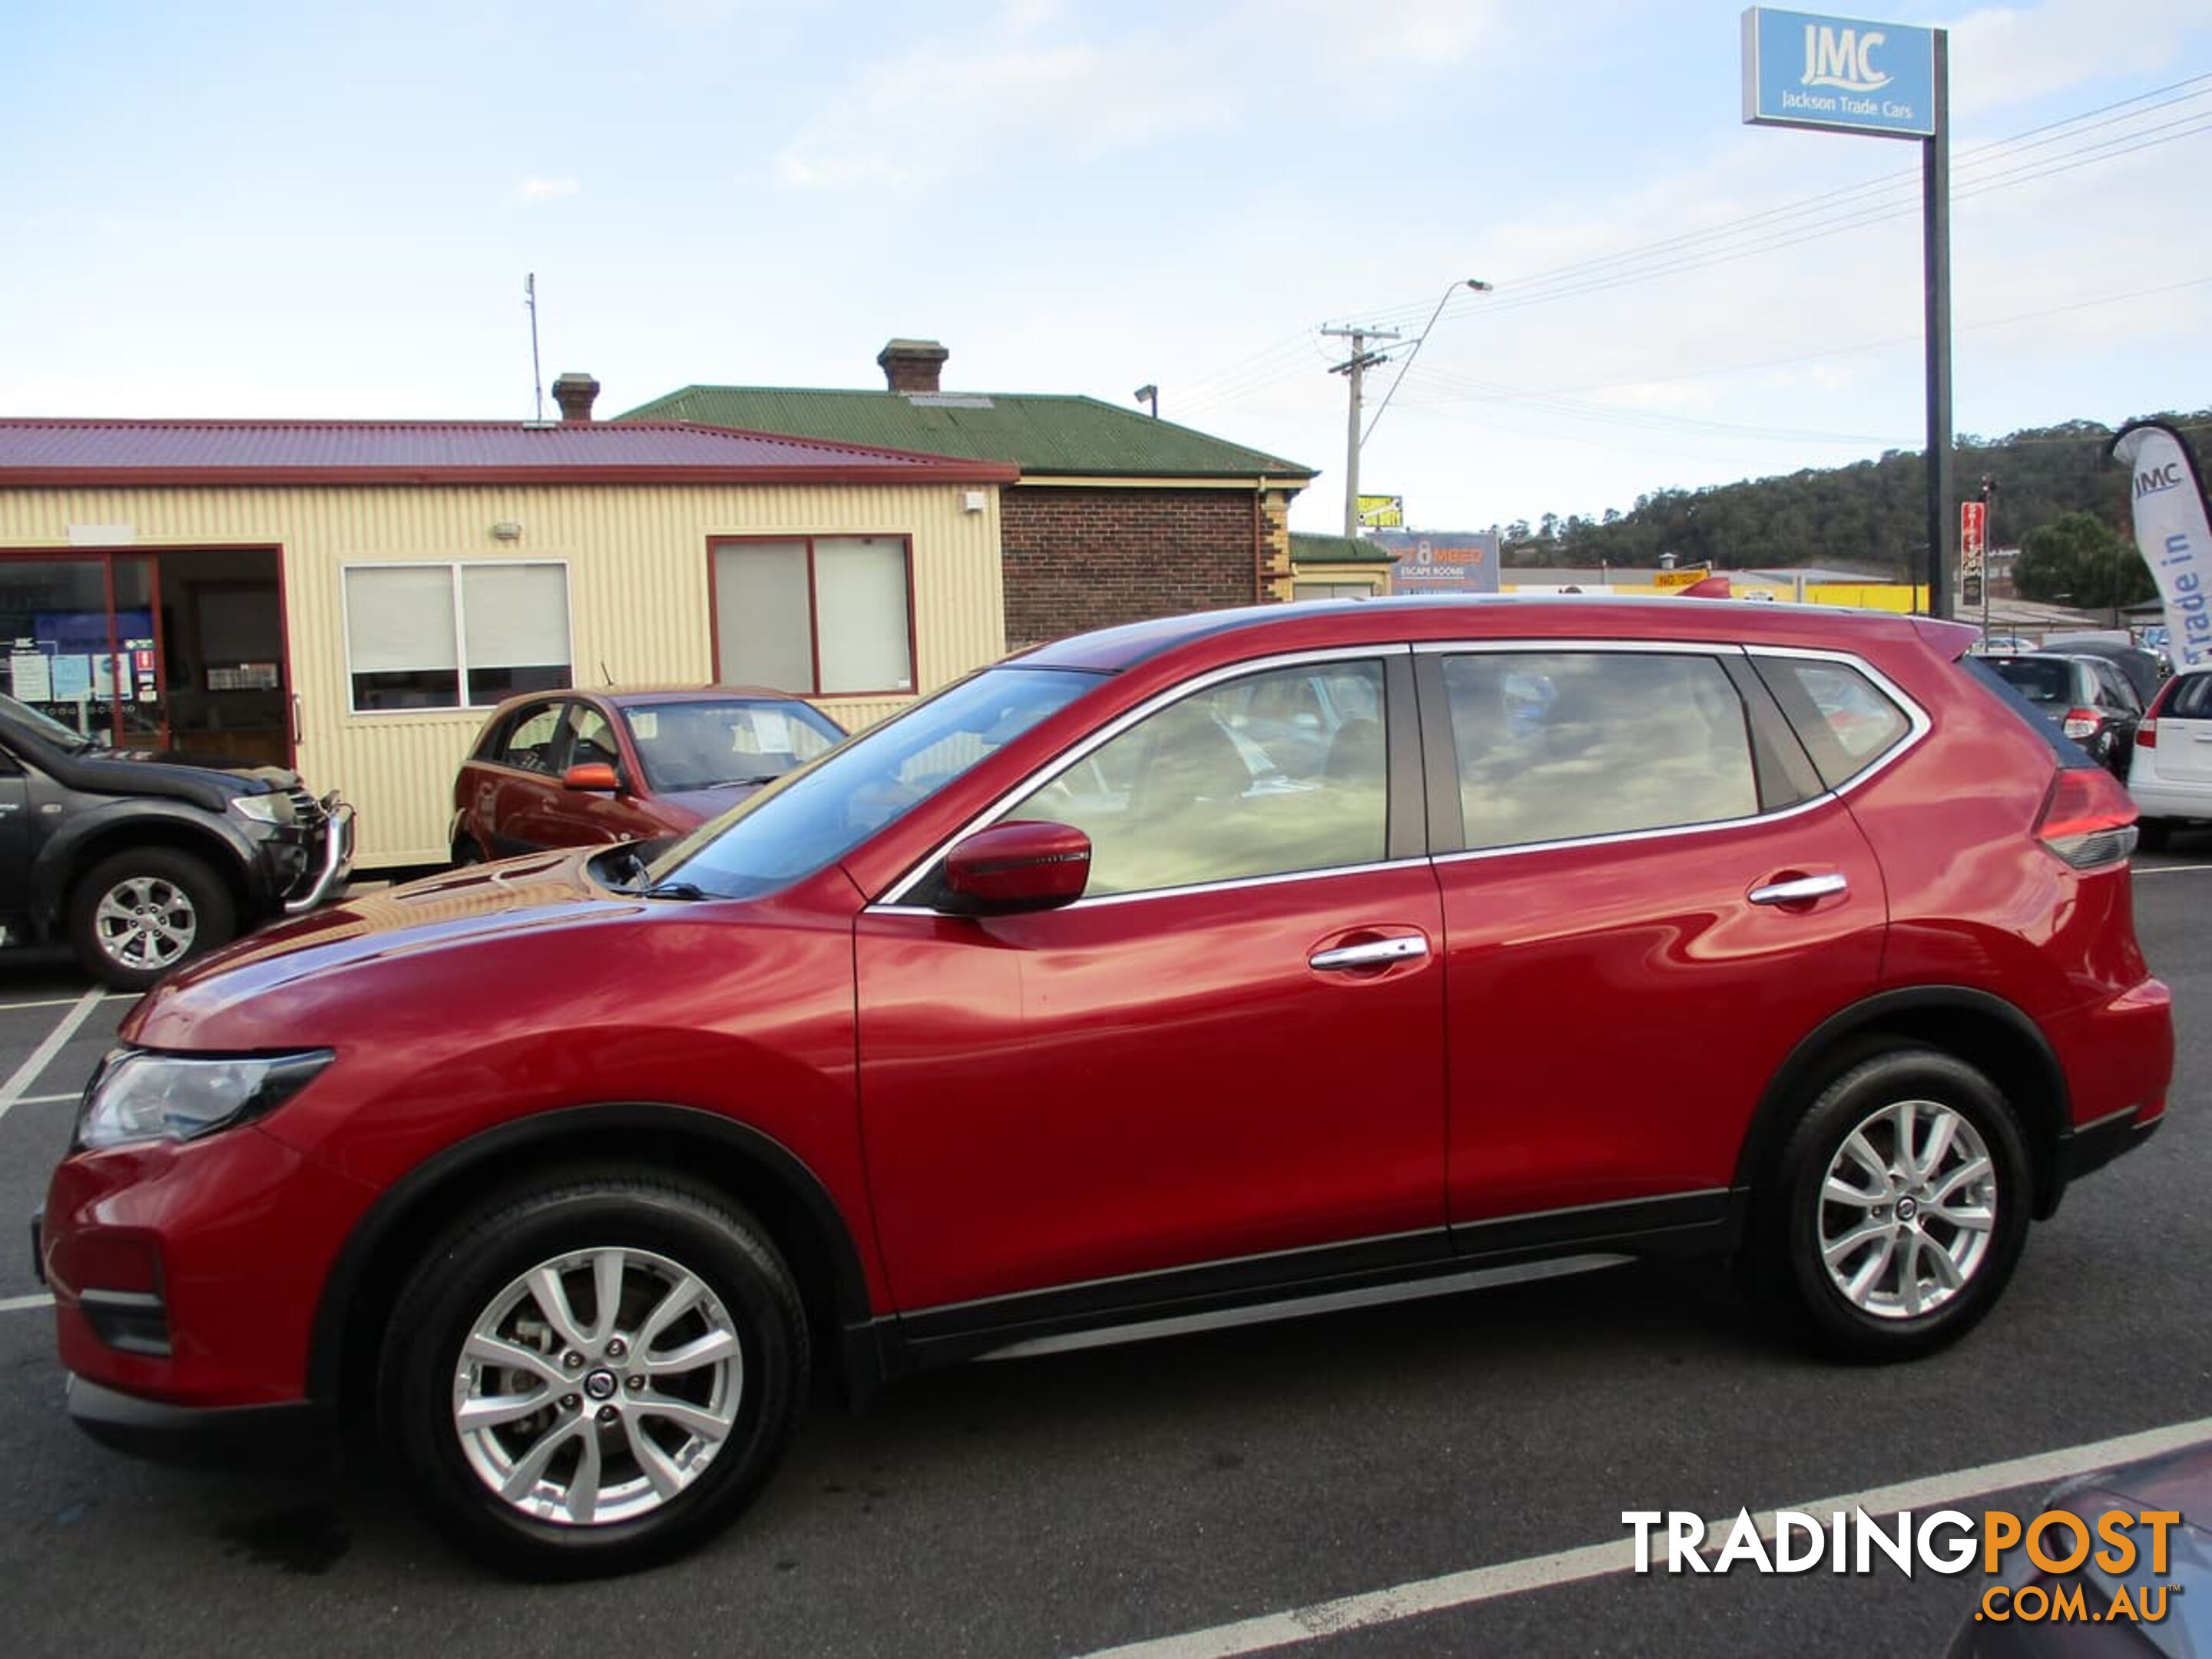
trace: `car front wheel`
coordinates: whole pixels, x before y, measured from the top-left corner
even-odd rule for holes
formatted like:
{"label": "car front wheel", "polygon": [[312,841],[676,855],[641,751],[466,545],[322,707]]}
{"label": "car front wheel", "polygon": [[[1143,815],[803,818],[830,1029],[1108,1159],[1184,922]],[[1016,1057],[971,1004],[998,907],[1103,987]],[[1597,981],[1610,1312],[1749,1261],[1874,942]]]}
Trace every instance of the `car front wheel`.
{"label": "car front wheel", "polygon": [[228,941],[236,931],[236,906],[222,881],[204,860],[187,853],[156,847],[130,850],[102,860],[84,873],[71,892],[68,918],[72,945],[84,969],[117,990],[143,990],[187,959]]}
{"label": "car front wheel", "polygon": [[1925,1048],[1899,1048],[1872,1054],[1835,1076],[1808,1107],[1784,1148],[1765,1241],[1771,1276],[1816,1345],[1841,1358],[1874,1361],[1916,1358],[1957,1340],[1985,1315],[2002,1292],[2023,1248],[2031,1206],[2028,1163],[2017,1121],[2002,1096],[1981,1073],[1951,1056]]}
{"label": "car front wheel", "polygon": [[775,1468],[805,1395],[807,1358],[804,1318],[790,1275],[771,1243],[748,1217],[712,1194],[645,1177],[554,1185],[504,1202],[451,1233],[422,1260],[393,1311],[380,1390],[385,1435],[416,1497],[434,1522],[479,1560],[521,1577],[560,1578],[623,1571],[665,1559],[699,1543],[737,1516]]}

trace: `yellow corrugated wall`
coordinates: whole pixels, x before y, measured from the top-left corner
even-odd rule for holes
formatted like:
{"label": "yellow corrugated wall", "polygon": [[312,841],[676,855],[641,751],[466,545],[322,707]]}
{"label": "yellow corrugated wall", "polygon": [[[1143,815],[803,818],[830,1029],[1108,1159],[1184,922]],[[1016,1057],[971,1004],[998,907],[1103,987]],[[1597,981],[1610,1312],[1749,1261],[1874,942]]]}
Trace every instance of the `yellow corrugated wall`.
{"label": "yellow corrugated wall", "polygon": [[[127,526],[138,549],[222,544],[277,545],[283,552],[292,684],[301,702],[298,767],[312,788],[339,790],[361,812],[359,864],[363,869],[444,859],[454,774],[483,717],[483,711],[352,714],[339,591],[346,564],[418,561],[559,560],[567,562],[576,682],[600,684],[602,665],[617,684],[704,683],[714,676],[707,543],[714,536],[787,533],[908,535],[912,538],[916,685],[925,693],[1004,653],[998,490],[985,488],[983,512],[963,510],[969,485],[909,485],[688,486],[474,486],[0,490],[0,551],[69,548],[71,526]],[[818,705],[854,729],[886,717],[912,698],[825,698]],[[504,520],[523,526],[519,541],[495,540],[489,526]]]}

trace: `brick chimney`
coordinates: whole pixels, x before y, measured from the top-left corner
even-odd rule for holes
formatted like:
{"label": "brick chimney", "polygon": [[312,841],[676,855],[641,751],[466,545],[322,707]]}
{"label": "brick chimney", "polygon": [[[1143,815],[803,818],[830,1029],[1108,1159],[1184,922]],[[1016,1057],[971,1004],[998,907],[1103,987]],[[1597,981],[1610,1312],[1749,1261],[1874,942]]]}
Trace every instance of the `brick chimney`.
{"label": "brick chimney", "polygon": [[941,368],[950,354],[945,347],[933,340],[893,338],[882,349],[876,359],[885,374],[888,387],[893,392],[935,394],[939,391]]}
{"label": "brick chimney", "polygon": [[588,374],[564,373],[555,380],[552,389],[563,423],[589,423],[592,419],[592,404],[601,388],[601,384]]}

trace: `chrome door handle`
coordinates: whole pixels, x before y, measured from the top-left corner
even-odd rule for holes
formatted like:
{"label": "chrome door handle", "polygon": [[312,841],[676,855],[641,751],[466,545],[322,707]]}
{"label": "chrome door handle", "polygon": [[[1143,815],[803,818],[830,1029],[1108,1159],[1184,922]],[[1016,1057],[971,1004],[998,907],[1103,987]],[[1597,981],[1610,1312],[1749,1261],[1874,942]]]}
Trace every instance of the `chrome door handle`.
{"label": "chrome door handle", "polygon": [[1849,885],[1847,877],[1839,872],[1801,877],[1754,888],[1747,895],[1753,904],[1775,905],[1810,901],[1831,895],[1846,892]]}
{"label": "chrome door handle", "polygon": [[1318,951],[1309,957],[1309,967],[1320,971],[1337,971],[1419,958],[1430,953],[1425,938],[1412,935],[1389,938]]}

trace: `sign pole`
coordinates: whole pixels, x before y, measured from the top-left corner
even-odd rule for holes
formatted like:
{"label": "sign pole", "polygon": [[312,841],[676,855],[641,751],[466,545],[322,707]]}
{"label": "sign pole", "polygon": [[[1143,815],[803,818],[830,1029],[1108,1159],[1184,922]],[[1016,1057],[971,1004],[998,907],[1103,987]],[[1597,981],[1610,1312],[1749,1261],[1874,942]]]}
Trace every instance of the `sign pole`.
{"label": "sign pole", "polygon": [[1954,564],[1960,544],[1950,507],[1954,495],[1950,349],[1949,155],[1948,125],[1948,33],[1943,30],[1753,7],[1742,15],[1743,118],[1747,123],[1917,139],[1923,143],[1923,323],[1926,360],[1926,527],[1928,607],[1937,617],[1954,615]]}
{"label": "sign pole", "polygon": [[1925,298],[1927,518],[1929,551],[1929,611],[1937,617],[1953,615],[1950,574],[1955,545],[1951,503],[1954,494],[1950,347],[1949,154],[1948,127],[1948,33],[1933,29],[1932,132],[1923,141],[1923,266]]}

